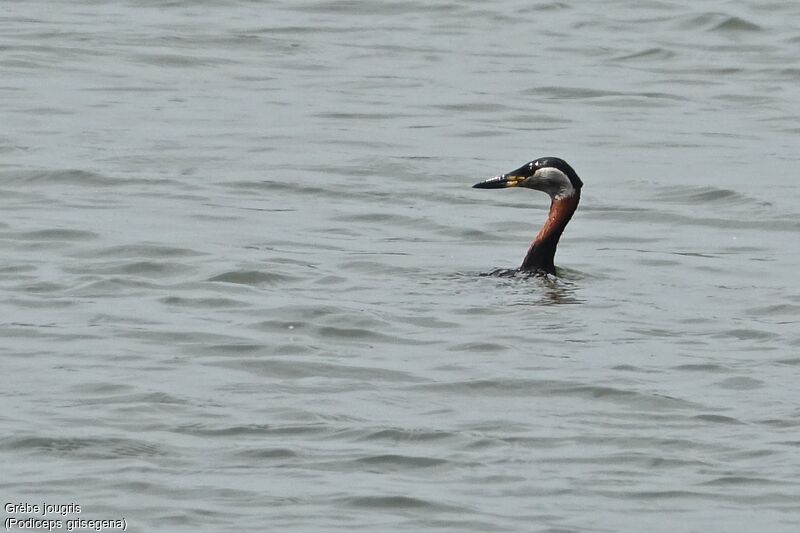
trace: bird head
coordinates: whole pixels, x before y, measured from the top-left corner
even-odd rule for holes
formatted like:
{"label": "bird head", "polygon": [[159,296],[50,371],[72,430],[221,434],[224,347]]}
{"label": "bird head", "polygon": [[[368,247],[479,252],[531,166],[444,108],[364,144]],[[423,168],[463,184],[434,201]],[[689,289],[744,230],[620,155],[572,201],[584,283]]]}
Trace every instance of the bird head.
{"label": "bird head", "polygon": [[475,184],[474,188],[492,189],[512,187],[524,187],[546,192],[554,201],[574,196],[584,185],[572,167],[562,159],[554,157],[543,157],[530,162],[513,171]]}

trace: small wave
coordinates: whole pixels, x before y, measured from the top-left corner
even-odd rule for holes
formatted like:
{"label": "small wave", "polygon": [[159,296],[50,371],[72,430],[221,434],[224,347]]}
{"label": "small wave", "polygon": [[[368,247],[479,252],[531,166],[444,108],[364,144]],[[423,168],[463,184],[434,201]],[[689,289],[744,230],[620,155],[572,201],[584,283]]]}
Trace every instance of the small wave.
{"label": "small wave", "polygon": [[174,262],[152,261],[136,261],[88,268],[86,266],[65,268],[64,271],[80,274],[85,274],[91,272],[112,275],[153,276],[179,275],[189,270],[189,266]]}
{"label": "small wave", "polygon": [[535,96],[541,96],[554,99],[588,99],[610,97],[625,96],[625,93],[614,91],[610,91],[581,87],[553,86],[542,86],[528,89],[521,91],[521,94]]}
{"label": "small wave", "polygon": [[722,476],[702,483],[702,485],[709,486],[720,486],[743,485],[751,486],[754,485],[775,485],[784,484],[772,479],[761,478],[746,476],[737,476],[729,475],[727,476]]}
{"label": "small wave", "polygon": [[509,347],[497,343],[487,342],[471,342],[469,343],[459,344],[449,347],[447,351],[462,352],[490,353],[495,354],[509,350]]}
{"label": "small wave", "polygon": [[687,203],[700,204],[715,203],[735,205],[746,205],[771,206],[769,202],[751,197],[738,192],[734,190],[709,186],[695,187],[682,187],[666,187],[660,192],[655,195],[655,199],[661,201],[666,201],[678,203]]}
{"label": "small wave", "polygon": [[674,58],[677,54],[676,53],[666,49],[658,47],[653,47],[630,54],[618,57],[617,60],[621,61],[644,60],[655,60],[662,61]]}
{"label": "small wave", "polygon": [[709,422],[719,424],[741,425],[744,423],[739,420],[735,418],[721,415],[706,414],[700,414],[692,417],[693,419],[698,420],[705,422]]}
{"label": "small wave", "polygon": [[229,298],[215,297],[211,297],[205,298],[201,297],[195,298],[171,296],[169,297],[164,297],[159,300],[163,304],[177,307],[196,308],[207,308],[212,309],[246,307],[250,305],[246,302]]}
{"label": "small wave", "polygon": [[795,317],[800,316],[800,305],[794,304],[772,304],[763,306],[750,308],[746,310],[749,315],[754,316],[778,316]]}
{"label": "small wave", "polygon": [[59,437],[31,437],[9,437],[0,442],[0,448],[42,453],[49,455],[75,456],[84,458],[107,459],[130,457],[151,457],[165,455],[166,453],[162,446],[132,439],[112,438],[81,438]]}
{"label": "small wave", "polygon": [[80,170],[54,170],[50,171],[34,171],[18,173],[12,180],[28,183],[51,183],[66,184],[88,186],[108,186],[114,184],[114,180],[106,176],[96,173]]}
{"label": "small wave", "polygon": [[[752,216],[748,218],[732,215],[715,217],[673,213],[660,210],[656,208],[642,213],[641,219],[651,223],[659,223],[680,226],[692,226],[731,229],[747,229],[777,231],[789,231],[793,232],[800,231],[800,223],[797,219],[777,215],[773,210],[762,209],[764,216],[754,218]],[[603,216],[605,220],[629,221],[630,214],[624,210],[617,211],[607,211]],[[696,209],[691,212],[706,212]]]}
{"label": "small wave", "polygon": [[475,101],[475,102],[452,104],[441,104],[432,106],[438,109],[454,113],[472,113],[476,112],[495,113],[500,113],[514,110],[514,107],[503,104],[491,102],[485,102]]}
{"label": "small wave", "polygon": [[17,233],[7,235],[15,240],[40,241],[67,241],[88,240],[97,238],[98,234],[89,231],[57,228]]}
{"label": "small wave", "polygon": [[377,321],[369,321],[337,316],[337,322],[350,320],[351,324],[336,325],[332,324],[318,325],[305,320],[266,320],[251,325],[250,327],[263,331],[286,333],[290,332],[294,335],[307,335],[312,338],[326,338],[334,341],[363,343],[367,342],[417,346],[432,344],[436,341],[424,341],[395,336],[382,332],[387,329],[388,325]]}
{"label": "small wave", "polygon": [[748,340],[755,341],[764,341],[778,338],[781,336],[771,332],[750,328],[739,328],[737,329],[731,329],[714,334],[714,337],[721,338],[733,338],[737,340],[744,341]]}
{"label": "small wave", "polygon": [[339,198],[338,192],[331,189],[313,186],[307,183],[298,183],[290,180],[284,181],[261,180],[255,181],[232,181],[221,183],[222,186],[234,189],[250,192],[256,191],[273,192],[288,192],[300,194],[307,196],[329,196]]}
{"label": "small wave", "polygon": [[298,454],[294,451],[286,448],[258,448],[254,449],[250,449],[238,451],[235,455],[250,459],[287,459],[297,457]]}
{"label": "small wave", "polygon": [[354,120],[361,121],[376,120],[383,121],[400,118],[407,118],[413,116],[402,113],[381,113],[351,112],[347,113],[343,112],[321,112],[313,115],[314,117],[324,119],[330,119],[338,121]]}
{"label": "small wave", "polygon": [[753,32],[762,31],[762,28],[758,25],[742,18],[721,13],[714,13],[706,12],[685,19],[679,23],[681,28],[690,30],[697,29],[713,32],[728,33]]}
{"label": "small wave", "polygon": [[382,441],[387,440],[393,442],[420,442],[437,441],[445,439],[449,439],[457,436],[457,433],[446,431],[414,430],[395,428],[389,428],[369,432],[357,438],[356,440],[363,441]]}
{"label": "small wave", "polygon": [[451,511],[453,512],[462,511],[462,509],[457,507],[441,504],[427,500],[405,496],[367,496],[346,498],[340,501],[349,506],[361,508],[374,509],[401,510]]}
{"label": "small wave", "polygon": [[133,60],[144,64],[148,64],[163,67],[172,67],[187,68],[196,67],[213,66],[238,63],[237,61],[231,58],[207,57],[183,54],[140,54],[132,57]]}
{"label": "small wave", "polygon": [[239,270],[226,272],[212,277],[206,281],[217,282],[222,282],[236,284],[256,286],[281,284],[296,280],[296,277],[278,273],[250,270]]}
{"label": "small wave", "polygon": [[765,383],[764,381],[744,376],[740,376],[736,377],[727,378],[716,384],[721,388],[733,390],[752,390],[764,387]]}
{"label": "small wave", "polygon": [[77,402],[82,405],[112,404],[127,405],[135,404],[165,406],[163,405],[186,405],[190,402],[186,400],[165,392],[152,392],[150,393],[138,393],[112,396],[104,395],[98,398],[91,398],[79,401]]}
{"label": "small wave", "polygon": [[204,423],[198,423],[175,427],[174,432],[187,435],[209,437],[220,437],[263,436],[284,436],[297,435],[320,434],[329,432],[330,428],[324,424],[319,424],[308,423],[300,425],[285,425],[257,424],[214,427]]}
{"label": "small wave", "polygon": [[130,294],[135,291],[155,289],[161,289],[160,285],[153,282],[138,278],[114,276],[102,279],[89,281],[82,284],[69,287],[69,294],[76,296],[87,297],[97,297],[107,295],[119,296],[120,293]]}
{"label": "small wave", "polygon": [[455,3],[448,2],[440,4],[436,3],[414,2],[366,3],[354,0],[329,0],[307,4],[299,4],[293,7],[293,11],[321,14],[337,13],[355,16],[362,16],[366,14],[375,15],[382,17],[387,17],[405,15],[411,15],[418,16],[422,13],[452,13],[456,11],[464,11],[464,8]]}
{"label": "small wave", "polygon": [[355,460],[356,463],[386,467],[415,468],[426,468],[444,465],[450,462],[448,460],[432,458],[431,457],[413,456],[394,454],[384,454],[360,458]]}
{"label": "small wave", "polygon": [[709,363],[700,363],[698,364],[684,364],[673,367],[676,370],[682,371],[697,372],[707,372],[716,373],[727,372],[730,370],[725,367],[721,365]]}
{"label": "small wave", "polygon": [[411,387],[429,390],[442,390],[452,393],[472,395],[476,393],[495,396],[567,396],[592,400],[600,400],[637,406],[650,405],[666,409],[676,409],[697,408],[697,405],[692,402],[659,394],[617,388],[608,386],[592,385],[575,382],[552,380],[518,379],[484,379],[481,380],[462,381],[417,385]]}
{"label": "small wave", "polygon": [[146,258],[160,258],[183,257],[205,255],[201,252],[185,248],[152,244],[132,244],[128,245],[123,245],[111,246],[89,251],[82,254],[82,256],[91,257]]}
{"label": "small wave", "polygon": [[711,28],[711,31],[720,32],[752,32],[761,31],[762,29],[759,25],[738,17],[733,16],[727,18],[715,26]]}
{"label": "small wave", "polygon": [[161,179],[119,178],[77,169],[62,169],[56,170],[27,171],[8,173],[3,173],[3,181],[5,185],[17,183],[29,185],[42,185],[46,186],[51,184],[66,185],[81,187],[112,187],[134,185],[151,185],[165,183],[173,183],[173,180]]}
{"label": "small wave", "polygon": [[342,365],[329,363],[319,363],[272,359],[239,359],[211,363],[214,365],[237,369],[250,372],[256,375],[278,379],[297,379],[322,377],[329,379],[351,380],[355,382],[372,384],[376,381],[382,381],[398,383],[411,383],[423,381],[422,379],[408,372],[372,367]]}

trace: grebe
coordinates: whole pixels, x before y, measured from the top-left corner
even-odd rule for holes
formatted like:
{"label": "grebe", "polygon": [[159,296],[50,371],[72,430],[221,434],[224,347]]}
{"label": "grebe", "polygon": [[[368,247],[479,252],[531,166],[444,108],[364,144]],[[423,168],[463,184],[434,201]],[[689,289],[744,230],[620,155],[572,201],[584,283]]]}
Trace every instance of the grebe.
{"label": "grebe", "polygon": [[492,189],[514,187],[525,187],[545,192],[551,197],[551,203],[548,218],[531,244],[519,270],[526,272],[542,272],[555,275],[554,257],[559,238],[570,220],[578,205],[583,184],[573,168],[562,159],[554,157],[543,157],[530,162],[511,172],[475,184],[473,188]]}

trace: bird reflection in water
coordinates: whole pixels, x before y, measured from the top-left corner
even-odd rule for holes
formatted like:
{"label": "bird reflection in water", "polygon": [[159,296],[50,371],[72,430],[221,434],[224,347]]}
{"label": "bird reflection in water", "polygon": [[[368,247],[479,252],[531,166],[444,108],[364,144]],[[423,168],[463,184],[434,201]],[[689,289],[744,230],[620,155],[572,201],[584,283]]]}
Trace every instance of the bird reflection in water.
{"label": "bird reflection in water", "polygon": [[[496,269],[489,272],[479,274],[480,277],[487,277],[496,278],[503,281],[503,286],[518,287],[525,292],[525,298],[515,305],[534,305],[541,306],[579,304],[583,302],[577,295],[578,287],[571,281],[565,278],[562,274],[567,274],[571,279],[579,275],[576,271],[561,269],[562,277],[557,277],[543,274],[537,271],[524,271],[517,269]],[[537,298],[531,299],[532,294]]]}

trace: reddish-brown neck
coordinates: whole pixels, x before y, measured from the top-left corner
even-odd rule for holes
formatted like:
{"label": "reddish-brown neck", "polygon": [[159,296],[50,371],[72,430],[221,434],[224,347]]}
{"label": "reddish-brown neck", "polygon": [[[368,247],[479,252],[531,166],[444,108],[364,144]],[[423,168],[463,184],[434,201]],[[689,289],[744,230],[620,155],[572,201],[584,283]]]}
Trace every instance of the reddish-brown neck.
{"label": "reddish-brown neck", "polygon": [[555,275],[554,257],[559,239],[577,207],[580,199],[580,190],[576,190],[572,196],[552,200],[548,218],[532,243],[519,270],[528,271],[542,271]]}

